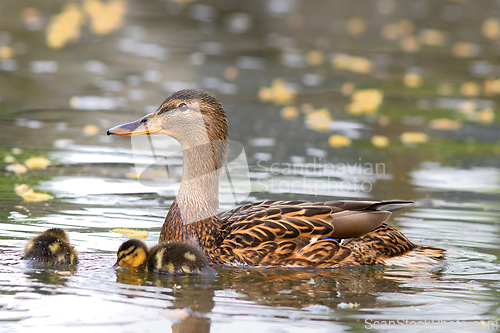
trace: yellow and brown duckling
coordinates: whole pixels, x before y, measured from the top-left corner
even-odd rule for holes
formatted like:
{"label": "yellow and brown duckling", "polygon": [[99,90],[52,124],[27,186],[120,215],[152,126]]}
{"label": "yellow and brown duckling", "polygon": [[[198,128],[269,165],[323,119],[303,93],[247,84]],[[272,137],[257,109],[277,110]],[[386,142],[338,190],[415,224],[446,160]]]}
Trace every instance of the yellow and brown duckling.
{"label": "yellow and brown duckling", "polygon": [[404,264],[406,259],[423,257],[434,263],[444,258],[444,250],[434,247],[415,245],[399,231],[385,223],[393,211],[411,201],[333,201],[313,203],[302,201],[265,201],[243,205],[221,214],[217,214],[219,183],[226,163],[229,148],[227,120],[223,106],[213,94],[199,90],[181,90],[168,97],[155,112],[133,122],[116,126],[108,130],[108,135],[130,136],[144,134],[166,134],[178,140],[183,148],[183,174],[178,194],[169,211],[162,228],[159,243],[175,241],[190,241],[196,243],[213,262],[234,266],[330,267],[351,265]]}
{"label": "yellow and brown duckling", "polygon": [[64,230],[59,228],[51,228],[30,240],[25,249],[24,259],[30,264],[36,265],[61,266],[76,265],[78,262],[78,255],[75,249],[69,243],[68,237]]}
{"label": "yellow and brown duckling", "polygon": [[207,260],[203,252],[195,246],[191,244],[183,242],[170,242],[155,246],[149,249],[145,243],[137,239],[131,239],[120,245],[117,254],[117,260],[115,267],[123,267],[136,269],[140,271],[144,271],[175,274],[216,274],[215,270],[208,266]]}

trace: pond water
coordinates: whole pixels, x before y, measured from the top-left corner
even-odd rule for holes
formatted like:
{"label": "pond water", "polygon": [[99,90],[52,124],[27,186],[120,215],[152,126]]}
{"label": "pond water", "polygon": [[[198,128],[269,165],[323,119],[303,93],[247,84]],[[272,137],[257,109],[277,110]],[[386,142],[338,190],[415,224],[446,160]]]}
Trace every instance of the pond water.
{"label": "pond water", "polygon": [[[124,331],[223,332],[333,332],[375,330],[484,332],[498,329],[500,277],[500,132],[498,106],[500,95],[500,2],[404,0],[309,1],[299,0],[239,1],[181,1],[95,0],[27,2],[3,0],[0,9],[0,332],[30,332],[36,329],[79,332]],[[182,159],[175,155],[168,160],[169,181],[157,183],[166,176],[164,168],[147,170],[146,182],[136,180],[136,164],[150,163],[152,151],[132,149],[131,138],[105,136],[107,129],[154,111],[169,94],[181,88],[201,88],[212,92],[221,100],[227,112],[231,140],[242,144],[250,169],[251,192],[242,203],[267,199],[338,200],[414,200],[415,204],[393,214],[389,222],[416,243],[446,248],[447,260],[436,267],[363,267],[314,270],[288,269],[241,269],[217,268],[218,277],[142,274],[112,270],[119,245],[129,237],[113,230],[120,227],[148,231],[147,244],[156,244],[165,215],[177,191]],[[25,244],[35,235],[50,227],[65,228],[81,259],[75,271],[27,268],[20,262]],[[40,155],[50,161],[48,168],[11,172],[12,165]],[[17,195],[14,188],[21,183],[53,198],[32,203]],[[229,188],[221,188],[221,212],[235,205]],[[175,152],[179,145],[163,137],[158,143],[168,152]]]}

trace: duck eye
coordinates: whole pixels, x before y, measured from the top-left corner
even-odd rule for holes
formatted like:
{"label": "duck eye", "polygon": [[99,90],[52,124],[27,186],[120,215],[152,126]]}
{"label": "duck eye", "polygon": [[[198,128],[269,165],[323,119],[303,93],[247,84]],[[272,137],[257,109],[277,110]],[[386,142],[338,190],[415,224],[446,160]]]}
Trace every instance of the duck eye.
{"label": "duck eye", "polygon": [[179,110],[183,111],[187,110],[188,106],[186,105],[188,104],[183,103],[179,104],[178,109],[179,107]]}

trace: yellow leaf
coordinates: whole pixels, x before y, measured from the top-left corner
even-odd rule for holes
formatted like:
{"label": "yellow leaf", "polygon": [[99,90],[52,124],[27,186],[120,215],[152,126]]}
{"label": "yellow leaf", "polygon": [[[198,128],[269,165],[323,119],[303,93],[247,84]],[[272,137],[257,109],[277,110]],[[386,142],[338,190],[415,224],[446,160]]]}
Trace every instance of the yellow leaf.
{"label": "yellow leaf", "polygon": [[6,170],[10,172],[14,172],[17,175],[25,174],[28,170],[27,167],[19,163],[17,163],[15,164],[7,165]]}
{"label": "yellow leaf", "polygon": [[28,159],[24,162],[24,163],[28,169],[32,170],[33,169],[45,169],[49,166],[51,162],[47,159],[44,157],[32,157]]}
{"label": "yellow leaf", "polygon": [[148,231],[144,230],[131,229],[125,228],[116,228],[112,230],[112,231],[116,233],[126,234],[128,237],[133,238],[147,238],[148,236]]}
{"label": "yellow leaf", "polygon": [[479,122],[483,124],[489,124],[493,122],[495,117],[493,110],[489,109],[483,109],[485,110],[478,111],[477,119],[478,121]]}
{"label": "yellow leaf", "polygon": [[351,144],[351,140],[348,138],[344,136],[340,135],[331,135],[328,142],[331,147],[334,148],[345,147],[350,145]]}
{"label": "yellow leaf", "polygon": [[428,141],[428,135],[424,133],[418,132],[406,132],[401,135],[401,141],[404,143],[424,143]]}
{"label": "yellow leaf", "polygon": [[371,140],[372,144],[377,147],[379,148],[383,148],[389,145],[389,140],[387,137],[378,135],[376,135],[371,138]]}
{"label": "yellow leaf", "polygon": [[461,122],[456,120],[446,119],[442,118],[444,119],[436,119],[432,120],[429,124],[430,128],[434,129],[443,130],[455,130],[459,129],[462,125],[462,123]]}
{"label": "yellow leaf", "polygon": [[83,128],[83,132],[85,136],[93,136],[99,133],[99,129],[100,128],[95,125],[87,125]]}
{"label": "yellow leaf", "polygon": [[281,114],[282,118],[287,119],[293,119],[298,117],[299,113],[299,111],[297,107],[293,106],[288,106],[281,109]]}
{"label": "yellow leaf", "polygon": [[33,189],[29,189],[29,190],[24,193],[23,193],[22,197],[24,201],[29,202],[43,202],[52,199],[52,196],[48,194],[44,193],[35,192]]}
{"label": "yellow leaf", "polygon": [[306,122],[308,126],[314,130],[319,131],[328,131],[329,129],[329,125],[333,120],[330,113],[328,109],[324,108],[306,114]]}

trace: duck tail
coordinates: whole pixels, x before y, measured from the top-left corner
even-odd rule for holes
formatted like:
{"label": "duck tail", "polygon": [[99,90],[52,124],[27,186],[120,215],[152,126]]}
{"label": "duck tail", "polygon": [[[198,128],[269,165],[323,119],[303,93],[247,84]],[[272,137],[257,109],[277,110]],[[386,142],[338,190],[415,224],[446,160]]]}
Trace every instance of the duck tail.
{"label": "duck tail", "polygon": [[386,258],[383,259],[386,265],[411,266],[422,266],[426,267],[430,266],[434,266],[442,264],[445,257],[446,251],[443,249],[437,247],[417,245],[416,248],[408,252],[401,256]]}
{"label": "duck tail", "polygon": [[415,203],[413,201],[403,200],[387,200],[389,201],[386,201],[376,202],[365,209],[372,210],[387,211],[392,212],[396,211],[405,207],[400,205],[407,205]]}

